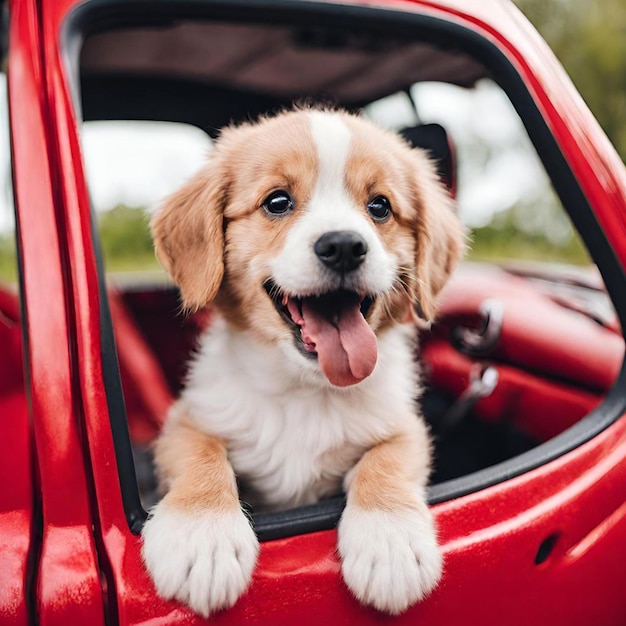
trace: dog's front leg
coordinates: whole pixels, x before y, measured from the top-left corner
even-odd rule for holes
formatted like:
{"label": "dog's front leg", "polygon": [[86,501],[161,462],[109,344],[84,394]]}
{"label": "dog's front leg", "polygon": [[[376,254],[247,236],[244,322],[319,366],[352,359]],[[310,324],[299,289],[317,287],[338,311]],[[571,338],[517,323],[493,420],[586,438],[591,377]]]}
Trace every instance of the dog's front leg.
{"label": "dog's front leg", "polygon": [[258,542],[247,517],[240,507],[234,472],[228,461],[224,441],[197,430],[187,418],[167,426],[156,445],[155,460],[160,478],[168,490],[166,495],[152,510],[143,530],[143,558],[159,594],[166,599],[177,599],[205,617],[216,610],[232,606],[249,585],[258,554]]}
{"label": "dog's front leg", "polygon": [[428,437],[423,423],[414,421],[407,430],[367,451],[346,478],[347,505],[340,521],[338,547],[342,562],[343,577],[347,585],[360,601],[392,614],[398,614],[426,596],[439,581],[442,569],[442,560],[436,537],[433,521],[425,499],[425,491],[430,458]]}

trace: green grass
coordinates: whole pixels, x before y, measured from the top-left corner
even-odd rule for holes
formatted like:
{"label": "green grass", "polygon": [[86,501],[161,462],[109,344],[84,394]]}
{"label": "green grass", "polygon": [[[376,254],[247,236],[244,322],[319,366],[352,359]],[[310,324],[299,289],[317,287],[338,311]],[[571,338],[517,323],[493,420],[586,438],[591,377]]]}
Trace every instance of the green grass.
{"label": "green grass", "polygon": [[473,231],[467,259],[475,261],[495,261],[513,260],[582,265],[589,265],[591,261],[588,254],[579,237],[575,235],[563,246],[557,246],[543,237],[532,236],[519,232],[503,232],[490,227]]}
{"label": "green grass", "polygon": [[12,283],[17,282],[17,267],[15,241],[12,234],[0,234],[0,281]]}
{"label": "green grass", "polygon": [[106,271],[111,273],[155,271],[161,269],[161,267],[152,251],[148,254],[135,255],[129,256],[130,255],[110,256],[104,252],[104,259]]}

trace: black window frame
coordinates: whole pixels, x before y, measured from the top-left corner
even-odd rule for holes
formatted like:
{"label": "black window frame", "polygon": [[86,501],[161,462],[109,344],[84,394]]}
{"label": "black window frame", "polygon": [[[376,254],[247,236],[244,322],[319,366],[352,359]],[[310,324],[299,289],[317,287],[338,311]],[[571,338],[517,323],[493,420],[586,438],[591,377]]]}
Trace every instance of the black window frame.
{"label": "black window frame", "polygon": [[[591,206],[523,79],[513,64],[493,42],[454,22],[396,8],[331,4],[321,2],[273,0],[88,0],[74,9],[67,17],[60,39],[77,115],[81,116],[79,63],[81,43],[92,33],[124,26],[158,25],[180,15],[187,19],[220,20],[297,25],[324,24],[328,19],[347,28],[367,27],[383,34],[390,31],[463,50],[483,63],[499,86],[504,90],[519,115],[564,207],[602,275],[622,327],[626,329],[626,275],[595,216]],[[560,435],[522,454],[490,467],[429,487],[428,502],[434,504],[468,495],[533,470],[568,453],[599,434],[622,416],[626,408],[626,369],[623,363],[617,379],[603,402],[576,424]],[[141,504],[137,486],[102,266],[100,261],[100,300],[101,304],[103,372],[124,507],[131,532],[139,533],[147,515]],[[343,509],[344,499],[339,497],[308,506],[272,513],[251,513],[259,540],[267,540],[336,527]],[[99,241],[94,223],[94,242]]]}

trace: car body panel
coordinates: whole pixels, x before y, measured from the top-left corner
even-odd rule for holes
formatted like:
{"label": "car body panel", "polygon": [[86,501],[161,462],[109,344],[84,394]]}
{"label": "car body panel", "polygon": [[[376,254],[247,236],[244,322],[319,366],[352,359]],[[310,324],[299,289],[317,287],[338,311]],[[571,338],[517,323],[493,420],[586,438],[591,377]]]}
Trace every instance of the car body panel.
{"label": "car body panel", "polygon": [[3,453],[0,457],[0,481],[3,485],[0,495],[0,579],[3,583],[0,587],[0,614],[7,625],[15,626],[29,624],[29,559],[35,513],[34,474],[32,448],[33,444],[32,429],[29,422],[22,369],[21,351],[22,347],[17,294],[7,290],[0,290],[0,343],[4,358],[0,366],[0,420],[3,436]]}
{"label": "car body panel", "polygon": [[57,210],[59,205],[54,170],[54,144],[51,133],[50,111],[45,100],[45,75],[38,52],[41,48],[37,3],[26,0],[12,6],[8,75],[14,171],[14,184],[22,276],[23,325],[28,339],[26,350],[27,393],[35,437],[40,491],[42,524],[40,545],[33,547],[40,556],[35,571],[29,573],[35,580],[36,598],[29,598],[40,624],[104,623],[104,612],[98,562],[92,528],[93,522],[85,460],[79,434],[80,410],[75,397],[76,381],[70,364],[74,330],[68,324],[66,276]]}
{"label": "car body panel", "polygon": [[[35,589],[38,620],[42,624],[97,624],[105,621],[126,625],[148,623],[189,624],[205,622],[182,606],[158,598],[140,557],[141,538],[131,531],[125,512],[108,412],[102,353],[102,294],[94,248],[89,198],[81,155],[78,120],[68,67],[63,33],[69,13],[84,2],[77,0],[11,1],[10,96],[19,237],[23,258],[24,325],[30,341],[26,350],[38,464],[40,471],[43,533]],[[443,583],[429,598],[395,619],[396,623],[449,624],[463,620],[483,624],[623,624],[626,616],[626,595],[622,591],[626,553],[626,420],[624,416],[588,442],[538,468],[483,490],[433,506],[446,561]],[[545,44],[512,7],[502,2],[448,0],[439,2],[352,2],[348,5],[419,13],[455,24],[490,42],[518,71],[577,178],[622,267],[626,267],[626,175],[622,163]],[[217,614],[211,621],[218,624],[263,623],[280,624],[375,623],[388,619],[358,604],[342,583],[336,551],[336,531],[329,530],[264,542],[252,587],[233,609]]]}

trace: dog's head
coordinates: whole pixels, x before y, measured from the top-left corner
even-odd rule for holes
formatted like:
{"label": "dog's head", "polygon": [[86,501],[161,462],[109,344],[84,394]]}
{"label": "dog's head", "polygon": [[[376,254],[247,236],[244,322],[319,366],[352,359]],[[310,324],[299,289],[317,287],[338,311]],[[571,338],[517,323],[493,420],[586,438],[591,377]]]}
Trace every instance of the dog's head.
{"label": "dog's head", "polygon": [[422,151],[410,149],[400,138],[348,113],[313,110],[296,110],[224,131],[206,167],[166,201],[151,222],[158,258],[180,287],[184,306],[194,309],[213,302],[233,324],[264,341],[280,344],[294,365],[323,373],[334,386],[349,386],[371,375],[377,360],[377,334],[395,323],[407,321],[416,309],[426,321],[434,317],[436,298],[463,251],[463,234],[448,194],[438,180],[434,168]]}

